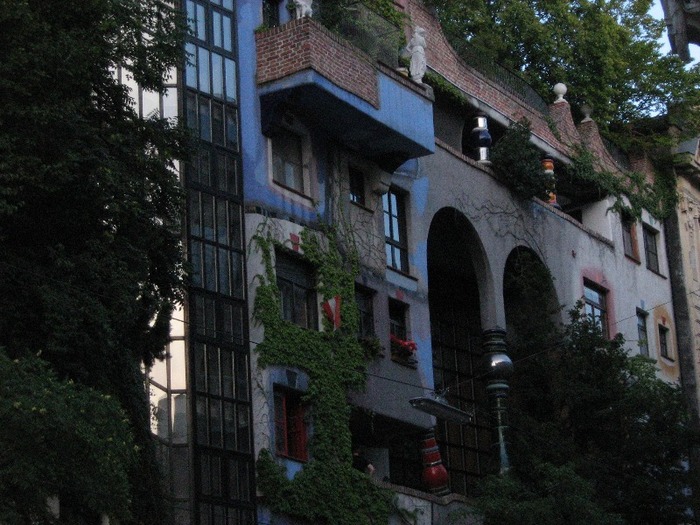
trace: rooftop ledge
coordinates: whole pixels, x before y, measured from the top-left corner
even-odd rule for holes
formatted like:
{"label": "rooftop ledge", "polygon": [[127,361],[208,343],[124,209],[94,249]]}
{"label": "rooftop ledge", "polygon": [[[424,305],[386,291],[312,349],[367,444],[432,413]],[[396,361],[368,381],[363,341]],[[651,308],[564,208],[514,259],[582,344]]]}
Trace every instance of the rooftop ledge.
{"label": "rooftop ledge", "polygon": [[283,25],[256,33],[257,59],[257,78],[263,133],[272,134],[282,123],[286,113],[291,112],[312,128],[324,130],[333,139],[377,162],[383,169],[392,172],[406,160],[434,153],[433,98],[430,87],[412,81],[388,67],[375,61],[350,43],[310,18],[301,18]]}

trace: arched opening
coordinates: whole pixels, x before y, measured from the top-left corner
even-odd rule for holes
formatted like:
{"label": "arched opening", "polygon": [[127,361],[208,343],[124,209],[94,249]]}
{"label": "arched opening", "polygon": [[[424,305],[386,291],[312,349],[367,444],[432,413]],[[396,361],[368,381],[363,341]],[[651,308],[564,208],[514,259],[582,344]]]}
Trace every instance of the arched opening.
{"label": "arched opening", "polygon": [[504,302],[509,353],[513,360],[523,359],[532,353],[542,351],[544,345],[549,342],[560,322],[560,306],[558,302],[551,274],[547,268],[532,250],[519,246],[510,253],[505,266],[503,284]]}
{"label": "arched opening", "polygon": [[453,492],[467,495],[472,492],[476,481],[490,471],[490,456],[491,434],[485,383],[481,375],[481,331],[479,285],[474,262],[478,238],[465,216],[455,209],[447,208],[436,213],[430,228],[428,240],[429,299],[435,388],[438,393],[445,392],[445,397],[451,405],[475,414],[472,423],[463,425],[438,419],[436,427],[436,437],[440,446],[443,461],[450,475],[450,487]]}
{"label": "arched opening", "polygon": [[551,355],[557,350],[561,330],[561,310],[550,272],[537,256],[527,248],[519,247],[511,252],[506,262],[503,283],[504,304],[506,320],[508,351],[514,366],[514,373],[510,380],[510,387],[508,395],[509,427],[507,438],[511,462],[515,468],[530,466],[520,464],[519,459],[528,456],[528,436],[518,433],[522,422],[533,418],[546,420],[553,407],[541,401],[542,389],[551,384],[548,367],[543,367],[537,357]]}

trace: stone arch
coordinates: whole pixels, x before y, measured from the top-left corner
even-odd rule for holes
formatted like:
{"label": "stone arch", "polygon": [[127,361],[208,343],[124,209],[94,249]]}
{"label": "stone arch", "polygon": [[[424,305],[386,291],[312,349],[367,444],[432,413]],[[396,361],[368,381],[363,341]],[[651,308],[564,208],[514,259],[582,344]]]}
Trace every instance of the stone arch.
{"label": "stone arch", "polygon": [[534,251],[522,246],[513,249],[506,260],[503,275],[503,300],[506,322],[506,329],[509,351],[514,361],[521,359],[534,352],[542,350],[541,346],[547,342],[558,328],[561,320],[561,308],[551,274],[546,266]]}
{"label": "stone arch", "polygon": [[470,494],[477,480],[493,470],[490,427],[486,386],[481,362],[483,321],[490,317],[484,313],[484,307],[493,309],[493,301],[484,300],[492,295],[493,284],[483,246],[475,230],[464,214],[453,208],[443,208],[433,216],[428,237],[428,292],[429,298],[434,381],[436,392],[443,393],[450,404],[475,415],[472,423],[462,425],[438,419],[435,429],[443,460],[450,474],[451,492]]}

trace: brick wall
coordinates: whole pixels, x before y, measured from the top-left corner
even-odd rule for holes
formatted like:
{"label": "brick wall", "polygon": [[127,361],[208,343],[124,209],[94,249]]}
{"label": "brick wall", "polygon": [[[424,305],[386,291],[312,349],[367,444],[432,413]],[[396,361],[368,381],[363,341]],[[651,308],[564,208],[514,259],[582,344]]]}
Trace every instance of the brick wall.
{"label": "brick wall", "polygon": [[257,81],[259,85],[286,77],[303,70],[314,70],[336,85],[370,103],[375,107],[379,107],[377,72],[370,58],[345,40],[329,31],[310,18],[302,18],[290,22],[282,26],[256,33],[257,61]]}

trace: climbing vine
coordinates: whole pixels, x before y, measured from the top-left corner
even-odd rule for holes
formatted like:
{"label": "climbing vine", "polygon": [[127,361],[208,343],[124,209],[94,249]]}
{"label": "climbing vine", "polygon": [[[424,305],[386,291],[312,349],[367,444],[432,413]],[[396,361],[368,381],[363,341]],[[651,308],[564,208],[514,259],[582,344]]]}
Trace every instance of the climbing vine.
{"label": "climbing vine", "polygon": [[648,182],[646,176],[642,173],[634,171],[628,171],[621,175],[597,168],[593,154],[589,151],[580,146],[575,148],[576,153],[572,158],[572,163],[566,168],[574,179],[592,182],[603,192],[613,197],[615,201],[611,209],[619,213],[623,213],[637,220],[641,219],[643,208],[656,218],[661,219],[668,217],[674,210],[678,201],[673,173],[656,170],[653,184]]}
{"label": "climbing vine", "polygon": [[281,318],[279,296],[272,260],[273,250],[283,248],[268,232],[260,231],[254,238],[263,256],[264,272],[258,278],[259,282],[254,308],[254,318],[265,327],[265,340],[258,345],[259,365],[263,367],[273,365],[300,368],[309,375],[309,386],[304,399],[312,407],[313,433],[310,443],[311,459],[293,480],[288,480],[282,468],[274,460],[269,451],[263,449],[258,459],[258,487],[264,495],[266,504],[275,512],[318,523],[341,525],[361,525],[388,522],[391,499],[388,492],[372,483],[368,476],[352,468],[351,434],[349,429],[350,407],[347,401],[347,392],[364,387],[366,366],[365,349],[356,337],[359,315],[354,299],[354,281],[360,267],[355,249],[341,246],[337,233],[330,227],[325,227],[321,233],[306,229],[301,232],[301,245],[305,258],[316,267],[318,279],[317,292],[324,298],[341,297],[341,328],[334,330],[329,321],[324,318],[324,332],[305,329]]}
{"label": "climbing vine", "polygon": [[491,159],[494,172],[505,179],[516,195],[523,199],[528,199],[532,197],[545,198],[553,188],[554,181],[546,176],[542,167],[540,159],[542,154],[536,146],[530,142],[530,123],[524,119],[522,121],[514,123],[508,128],[503,136],[491,150]]}

